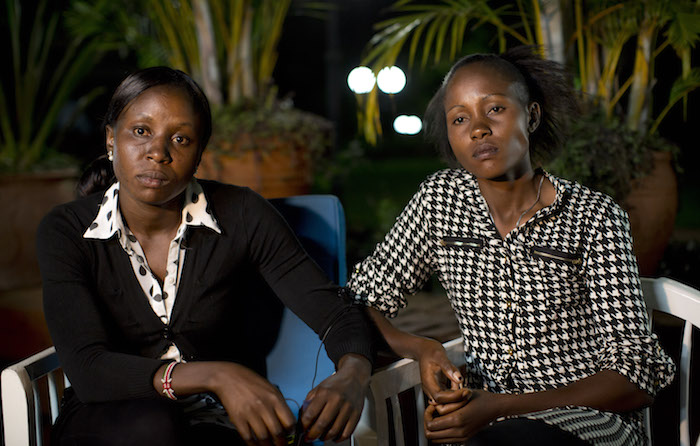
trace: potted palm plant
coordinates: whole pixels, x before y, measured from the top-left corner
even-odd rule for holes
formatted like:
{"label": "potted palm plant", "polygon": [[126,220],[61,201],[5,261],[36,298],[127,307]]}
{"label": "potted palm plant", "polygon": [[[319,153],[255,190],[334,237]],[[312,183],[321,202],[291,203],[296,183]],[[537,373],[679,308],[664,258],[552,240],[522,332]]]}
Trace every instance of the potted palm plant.
{"label": "potted palm plant", "polygon": [[330,144],[330,124],[326,120],[295,108],[290,99],[279,98],[272,76],[277,60],[277,48],[285,20],[290,10],[292,0],[238,0],[234,2],[218,0],[153,0],[116,3],[102,0],[92,2],[77,0],[71,11],[76,32],[81,36],[99,35],[102,41],[111,40],[115,47],[136,52],[141,66],[164,64],[190,73],[200,84],[210,100],[214,117],[214,134],[197,173],[198,177],[219,180],[251,187],[267,197],[299,194],[308,192],[311,182],[312,159]]}
{"label": "potted palm plant", "polygon": [[1,9],[8,27],[2,27],[2,44],[10,69],[3,70],[0,88],[0,201],[3,205],[3,217],[0,224],[0,291],[39,284],[38,268],[34,254],[35,232],[39,219],[54,206],[73,198],[78,163],[58,150],[64,135],[72,120],[102,89],[96,88],[83,94],[77,94],[77,87],[97,61],[97,47],[94,42],[60,38],[63,22],[60,13],[49,9],[49,1],[41,0],[31,15],[22,14],[22,5],[19,0],[5,0]]}
{"label": "potted palm plant", "polygon": [[[679,103],[687,104],[689,94],[700,86],[700,68],[692,66],[691,49],[700,37],[700,4],[690,1],[648,0],[636,2],[588,1],[576,0],[574,14],[574,38],[581,91],[593,108],[578,122],[561,158],[549,168],[553,171],[609,193],[626,207],[629,212],[640,270],[643,275],[653,275],[673,230],[677,207],[677,190],[674,168],[677,147],[657,134],[659,126],[670,110]],[[655,92],[658,58],[665,52],[675,55],[681,72],[665,98]],[[605,156],[605,152],[618,156],[613,169],[593,156]],[[654,99],[665,101],[665,105],[654,115]],[[601,144],[603,134],[610,137],[605,144]],[[572,159],[583,156],[585,160],[575,163]],[[626,58],[632,61],[631,67],[626,66]]]}
{"label": "potted palm plant", "polygon": [[[539,45],[547,57],[557,59],[573,67],[588,110],[577,125],[559,163],[547,167],[555,173],[611,194],[630,211],[635,247],[643,274],[652,275],[670,235],[675,217],[675,180],[670,165],[673,146],[658,137],[658,127],[670,109],[680,102],[686,103],[689,94],[700,85],[700,69],[691,64],[691,49],[700,37],[700,4],[691,0],[637,0],[633,1],[579,0],[572,2],[532,0],[528,2],[519,0],[507,5],[486,0],[445,0],[429,3],[412,0],[398,0],[390,9],[391,17],[376,24],[376,32],[367,46],[365,63],[376,71],[393,64],[406,48],[411,66],[419,56],[421,64],[456,59],[463,45],[477,27],[490,27],[495,33],[498,51],[517,44]],[[679,62],[681,75],[674,82],[663,108],[654,116],[653,102],[657,59],[663,53],[673,53]],[[374,143],[381,131],[376,89],[360,101],[360,130],[369,142]],[[654,201],[671,206],[659,211],[640,210],[641,204]],[[611,144],[592,139],[602,134],[614,134],[622,144]],[[641,182],[641,176],[662,179],[654,186]],[[592,146],[604,150],[606,156],[590,156]],[[658,199],[652,199],[640,189],[664,194]],[[620,160],[634,160],[632,167],[618,165]],[[605,163],[611,154],[617,163]],[[629,57],[633,62],[630,70],[625,64]],[[655,216],[656,222],[639,215]],[[576,56],[567,62],[566,53]],[[664,223],[665,229],[659,229],[656,223]]]}

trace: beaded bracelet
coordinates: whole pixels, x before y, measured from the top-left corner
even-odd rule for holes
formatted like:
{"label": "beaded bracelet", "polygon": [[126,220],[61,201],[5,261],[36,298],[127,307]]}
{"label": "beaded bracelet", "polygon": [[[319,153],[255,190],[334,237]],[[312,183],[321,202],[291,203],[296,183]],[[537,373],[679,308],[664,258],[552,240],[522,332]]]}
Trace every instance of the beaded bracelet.
{"label": "beaded bracelet", "polygon": [[163,377],[161,380],[163,387],[163,393],[167,397],[172,400],[177,400],[177,399],[171,385],[172,381],[172,373],[174,369],[178,362],[174,361],[169,363],[164,372]]}

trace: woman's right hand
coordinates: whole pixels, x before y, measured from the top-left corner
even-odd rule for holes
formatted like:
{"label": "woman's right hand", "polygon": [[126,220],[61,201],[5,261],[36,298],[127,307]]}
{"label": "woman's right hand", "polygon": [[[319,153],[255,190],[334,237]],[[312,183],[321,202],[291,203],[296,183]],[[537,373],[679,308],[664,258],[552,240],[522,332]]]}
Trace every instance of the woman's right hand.
{"label": "woman's right hand", "polygon": [[435,404],[435,397],[438,392],[448,389],[456,390],[461,388],[463,384],[463,378],[458,368],[451,363],[443,346],[438,341],[431,339],[424,338],[420,340],[415,351],[415,358],[419,363],[422,383],[424,392],[428,397],[431,404]]}

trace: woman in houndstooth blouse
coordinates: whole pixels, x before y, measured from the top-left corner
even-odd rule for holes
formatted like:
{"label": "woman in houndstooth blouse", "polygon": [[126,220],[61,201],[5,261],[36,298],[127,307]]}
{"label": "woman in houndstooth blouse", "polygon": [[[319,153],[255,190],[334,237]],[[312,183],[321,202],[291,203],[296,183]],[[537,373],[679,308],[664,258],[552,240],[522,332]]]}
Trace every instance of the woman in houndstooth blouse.
{"label": "woman in houndstooth blouse", "polygon": [[[646,326],[646,315],[626,214],[611,198],[570,181],[557,178],[534,166],[552,156],[560,145],[566,121],[575,115],[575,96],[564,70],[556,63],[539,58],[531,48],[520,47],[501,55],[470,55],[453,65],[427,109],[428,133],[455,168],[437,172],[426,179],[372,255],[358,265],[348,285],[360,301],[371,308],[370,313],[391,348],[399,355],[419,360],[423,384],[430,403],[424,415],[426,436],[435,443],[559,445],[563,444],[640,445],[647,443],[640,410],[651,403],[657,391],[671,382],[675,368]],[[450,363],[440,343],[396,330],[383,315],[391,317],[407,304],[403,295],[417,291],[435,273],[446,291],[462,331],[467,364],[465,377]],[[449,389],[439,384],[443,375],[449,380]]]}

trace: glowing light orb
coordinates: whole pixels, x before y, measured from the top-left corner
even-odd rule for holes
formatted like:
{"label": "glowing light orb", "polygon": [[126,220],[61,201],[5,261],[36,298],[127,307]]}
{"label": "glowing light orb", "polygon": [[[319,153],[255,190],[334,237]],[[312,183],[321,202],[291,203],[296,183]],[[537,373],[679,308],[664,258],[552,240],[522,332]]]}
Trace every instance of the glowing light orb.
{"label": "glowing light orb", "polygon": [[413,135],[418,134],[422,129],[422,120],[418,116],[414,115],[400,115],[393,121],[393,127],[396,132],[400,134]]}
{"label": "glowing light orb", "polygon": [[396,66],[386,67],[379,71],[377,78],[377,84],[380,90],[388,94],[396,94],[403,90],[406,84],[406,75],[400,68]]}
{"label": "glowing light orb", "polygon": [[347,81],[349,87],[355,94],[362,94],[369,93],[374,88],[375,82],[375,78],[374,74],[370,68],[363,66],[359,66],[350,71]]}

